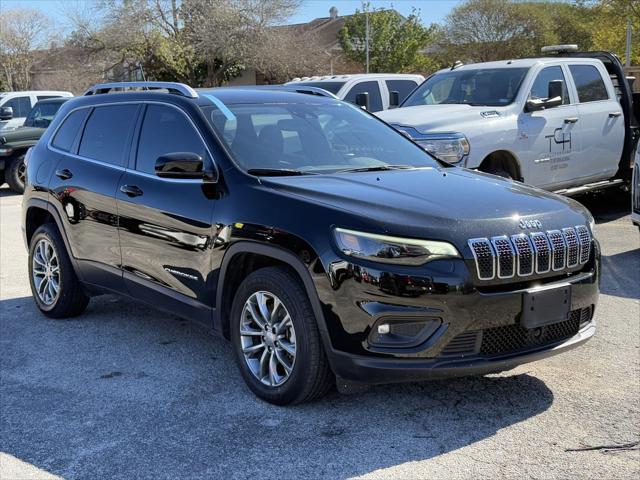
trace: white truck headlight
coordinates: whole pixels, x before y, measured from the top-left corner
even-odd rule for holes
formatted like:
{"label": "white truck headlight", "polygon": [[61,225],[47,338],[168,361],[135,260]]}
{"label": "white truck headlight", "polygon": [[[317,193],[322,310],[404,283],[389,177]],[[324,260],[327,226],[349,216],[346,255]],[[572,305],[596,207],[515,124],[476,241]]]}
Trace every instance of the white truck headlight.
{"label": "white truck headlight", "polygon": [[463,134],[457,133],[448,133],[436,134],[423,134],[413,140],[428,152],[439,159],[449,163],[459,163],[465,156],[469,154],[470,148],[469,142]]}
{"label": "white truck headlight", "polygon": [[339,228],[335,228],[334,232],[337,244],[341,251],[347,255],[376,262],[417,266],[436,259],[461,257],[455,247],[449,243],[440,241],[413,239],[368,233]]}

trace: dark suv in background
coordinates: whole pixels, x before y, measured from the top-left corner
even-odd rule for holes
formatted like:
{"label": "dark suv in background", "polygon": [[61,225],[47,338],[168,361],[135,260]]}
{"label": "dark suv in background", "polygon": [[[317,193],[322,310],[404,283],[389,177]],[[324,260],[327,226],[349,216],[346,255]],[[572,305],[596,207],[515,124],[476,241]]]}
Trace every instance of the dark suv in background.
{"label": "dark suv in background", "polygon": [[[434,159],[417,145],[365,111],[331,97],[271,89],[220,89],[195,91],[183,84],[147,83],[99,85],[65,105],[27,160],[27,186],[23,203],[24,234],[29,250],[29,274],[35,303],[48,317],[61,318],[81,314],[92,295],[116,292],[199,322],[231,341],[241,374],[255,395],[275,404],[302,402],[325,394],[337,377],[352,382],[379,383],[417,380],[444,375],[466,375],[500,371],[575,347],[594,335],[593,315],[598,296],[599,252],[590,214],[576,202],[500,178],[455,167]],[[149,90],[109,94],[115,88],[144,88]]]}
{"label": "dark suv in background", "polygon": [[29,112],[23,125],[15,129],[0,133],[0,184],[4,180],[15,193],[23,193],[25,169],[24,159],[28,149],[36,144],[53,119],[62,104],[67,101],[67,97],[39,100]]}

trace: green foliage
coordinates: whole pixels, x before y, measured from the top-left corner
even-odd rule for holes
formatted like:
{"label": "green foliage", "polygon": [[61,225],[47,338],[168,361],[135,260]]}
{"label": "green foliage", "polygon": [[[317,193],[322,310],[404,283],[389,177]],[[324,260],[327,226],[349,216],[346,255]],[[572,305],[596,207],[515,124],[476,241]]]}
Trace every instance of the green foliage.
{"label": "green foliage", "polygon": [[406,19],[394,10],[375,9],[367,13],[357,10],[355,14],[347,19],[344,27],[339,33],[339,41],[347,57],[365,66],[366,62],[366,20],[368,15],[369,27],[369,58],[370,72],[416,72],[431,71],[434,67],[432,60],[424,54],[424,49],[430,45],[434,37],[435,26],[426,27],[422,25],[418,10],[414,10]]}
{"label": "green foliage", "polygon": [[441,64],[449,64],[456,60],[471,61],[486,61],[539,55],[541,46],[555,44],[577,44],[581,50],[604,50],[616,52],[620,57],[624,56],[627,19],[632,19],[635,34],[632,43],[636,50],[633,56],[635,62],[640,61],[640,0],[581,0],[571,3],[552,1],[515,2],[511,0],[468,0],[453,9],[446,19],[438,42],[443,49],[438,59]]}

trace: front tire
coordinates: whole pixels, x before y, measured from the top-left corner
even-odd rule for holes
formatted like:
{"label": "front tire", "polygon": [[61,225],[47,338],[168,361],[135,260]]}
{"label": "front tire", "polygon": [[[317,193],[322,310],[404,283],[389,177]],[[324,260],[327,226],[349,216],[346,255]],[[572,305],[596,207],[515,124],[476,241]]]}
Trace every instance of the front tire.
{"label": "front tire", "polygon": [[315,316],[308,297],[296,276],[287,269],[279,267],[266,267],[251,273],[242,283],[235,296],[231,312],[230,328],[235,357],[242,376],[250,389],[259,397],[273,404],[282,405],[300,403],[318,398],[327,393],[334,381],[322,344]]}
{"label": "front tire", "polygon": [[53,224],[48,223],[40,226],[33,235],[30,242],[29,255],[29,276],[32,293],[36,304],[40,311],[49,317],[58,319],[76,316],[84,311],[89,301],[89,297],[85,294],[74,270],[59,231]]}
{"label": "front tire", "polygon": [[9,185],[10,189],[16,193],[21,194],[24,192],[25,186],[25,181],[26,167],[24,163],[25,154],[12,158],[8,166],[5,171],[5,182]]}

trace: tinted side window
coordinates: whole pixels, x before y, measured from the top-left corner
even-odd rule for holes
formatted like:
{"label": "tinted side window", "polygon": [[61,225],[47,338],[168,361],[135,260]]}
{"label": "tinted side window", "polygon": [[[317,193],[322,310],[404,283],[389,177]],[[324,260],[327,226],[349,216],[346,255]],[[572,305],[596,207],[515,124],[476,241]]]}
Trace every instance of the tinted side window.
{"label": "tinted side window", "polygon": [[569,100],[568,91],[564,75],[560,66],[550,66],[552,67],[547,67],[540,71],[533,84],[530,94],[531,99],[548,99],[548,89],[550,81],[563,80],[563,87],[562,104],[570,104]]}
{"label": "tinted side window", "polygon": [[87,121],[80,145],[79,155],[108,163],[121,166],[125,165],[125,155],[128,145],[127,141],[132,130],[138,105],[115,105],[113,106],[96,107]]}
{"label": "tinted side window", "polygon": [[136,170],[148,173],[154,173],[156,160],[162,155],[169,153],[182,152],[194,153],[201,156],[206,162],[207,154],[205,146],[197,132],[182,112],[174,108],[160,105],[148,105],[139,139],[136,166]]}
{"label": "tinted side window", "polygon": [[360,93],[369,93],[370,110],[373,112],[381,111],[383,107],[379,86],[377,81],[364,81],[366,82],[361,82],[352,87],[345,97],[344,99],[349,102],[355,103],[356,95]]}
{"label": "tinted side window", "polygon": [[70,153],[79,130],[80,129],[85,118],[88,113],[89,109],[81,109],[74,112],[67,116],[58,130],[52,142],[52,145],[57,148]]}
{"label": "tinted side window", "polygon": [[21,97],[16,97],[10,100],[3,104],[3,107],[11,107],[13,110],[13,116],[17,118],[20,117],[26,117],[31,109],[30,97],[26,96]]}
{"label": "tinted side window", "polygon": [[594,101],[605,100],[609,98],[605,85],[600,73],[597,68],[591,65],[570,65],[569,68],[576,85],[579,101],[582,103]]}
{"label": "tinted side window", "polygon": [[399,94],[399,102],[402,103],[411,92],[416,88],[417,84],[416,82],[409,80],[386,80],[386,85],[389,91],[397,91]]}
{"label": "tinted side window", "polygon": [[38,95],[37,98],[38,100],[42,100],[54,98],[58,98],[60,96],[56,95]]}

